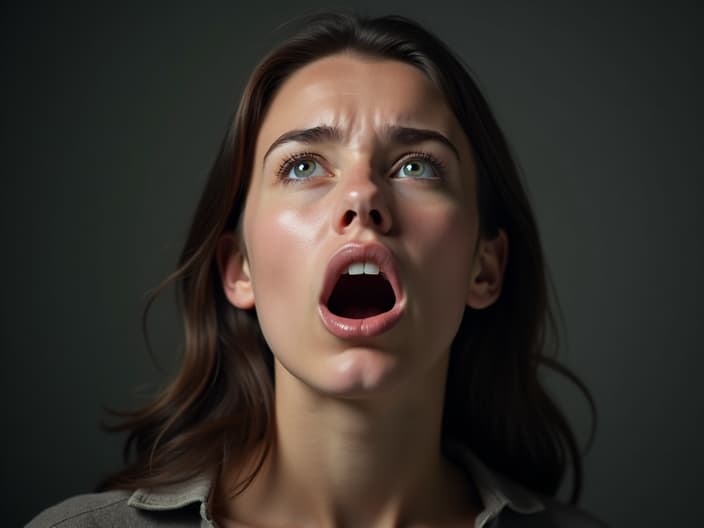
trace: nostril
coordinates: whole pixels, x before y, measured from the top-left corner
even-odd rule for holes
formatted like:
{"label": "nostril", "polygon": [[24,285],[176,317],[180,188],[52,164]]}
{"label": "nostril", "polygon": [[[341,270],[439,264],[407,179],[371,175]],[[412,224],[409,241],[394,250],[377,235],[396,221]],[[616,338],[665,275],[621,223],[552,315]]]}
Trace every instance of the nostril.
{"label": "nostril", "polygon": [[381,215],[378,210],[374,209],[370,212],[370,214],[371,218],[375,225],[381,225],[382,221]]}
{"label": "nostril", "polygon": [[345,226],[350,225],[356,215],[357,214],[353,211],[349,210],[345,212],[344,219],[343,218],[344,224]]}

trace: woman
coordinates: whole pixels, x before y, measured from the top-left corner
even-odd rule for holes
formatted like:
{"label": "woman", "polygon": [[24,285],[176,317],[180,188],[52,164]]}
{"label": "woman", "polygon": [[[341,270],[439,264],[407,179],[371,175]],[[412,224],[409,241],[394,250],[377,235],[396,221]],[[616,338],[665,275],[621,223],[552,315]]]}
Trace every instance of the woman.
{"label": "woman", "polygon": [[128,430],[129,466],[105,481],[103,493],[73,498],[41,514],[30,526],[286,526],[597,526],[589,516],[552,499],[569,464],[573,470],[573,504],[578,498],[581,481],[580,455],[569,424],[537,380],[538,366],[547,364],[583,385],[544,353],[546,339],[553,330],[543,258],[536,225],[506,143],[486,103],[463,66],[441,42],[418,25],[399,17],[368,19],[330,13],[308,19],[301,31],[273,51],[253,72],[201,199],[177,270],[164,285],[177,284],[185,326],[185,351],[182,368],[173,383],[149,406],[128,416],[118,430]]}

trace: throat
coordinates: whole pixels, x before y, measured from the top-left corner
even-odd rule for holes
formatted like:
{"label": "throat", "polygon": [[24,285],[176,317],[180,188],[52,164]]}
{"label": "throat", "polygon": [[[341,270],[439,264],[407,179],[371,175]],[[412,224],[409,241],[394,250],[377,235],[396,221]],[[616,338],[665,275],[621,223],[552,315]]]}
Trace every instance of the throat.
{"label": "throat", "polygon": [[328,308],[332,314],[353,319],[361,319],[376,316],[392,309],[396,301],[391,285],[382,274],[374,275],[353,275],[345,274],[340,276],[328,302]]}

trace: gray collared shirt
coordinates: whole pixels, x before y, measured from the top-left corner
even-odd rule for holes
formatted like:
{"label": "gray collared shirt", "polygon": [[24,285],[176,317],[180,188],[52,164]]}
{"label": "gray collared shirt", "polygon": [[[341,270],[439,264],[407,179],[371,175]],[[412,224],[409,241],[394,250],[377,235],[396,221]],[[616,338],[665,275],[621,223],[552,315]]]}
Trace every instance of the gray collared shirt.
{"label": "gray collared shirt", "polygon": [[[207,478],[198,478],[176,485],[151,489],[139,489],[133,492],[125,491],[114,491],[76,496],[45,510],[28,524],[26,528],[96,528],[101,527],[156,528],[160,527],[209,528],[217,527],[208,510],[211,481]],[[471,477],[480,495],[484,508],[476,518],[474,528],[528,528],[539,527],[597,528],[606,526],[580,510],[549,499],[539,497],[489,469],[482,462],[466,449],[457,447],[449,449],[452,457]]]}

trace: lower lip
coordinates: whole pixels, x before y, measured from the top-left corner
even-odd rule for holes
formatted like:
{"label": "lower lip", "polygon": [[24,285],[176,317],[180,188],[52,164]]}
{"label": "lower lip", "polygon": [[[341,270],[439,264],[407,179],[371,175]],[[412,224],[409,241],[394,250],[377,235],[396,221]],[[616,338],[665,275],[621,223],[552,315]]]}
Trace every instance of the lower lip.
{"label": "lower lip", "polygon": [[328,331],[332,334],[337,337],[346,339],[364,337],[373,337],[378,336],[388,331],[399,321],[403,314],[404,310],[401,303],[397,303],[391,310],[371,317],[360,319],[354,319],[338,316],[329,311],[325,305],[321,304],[319,309],[321,320]]}

